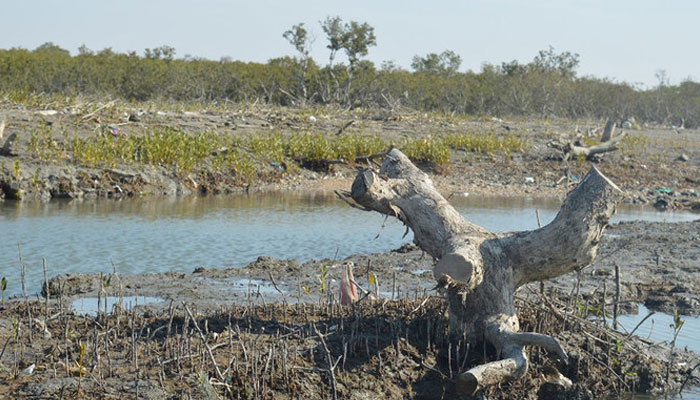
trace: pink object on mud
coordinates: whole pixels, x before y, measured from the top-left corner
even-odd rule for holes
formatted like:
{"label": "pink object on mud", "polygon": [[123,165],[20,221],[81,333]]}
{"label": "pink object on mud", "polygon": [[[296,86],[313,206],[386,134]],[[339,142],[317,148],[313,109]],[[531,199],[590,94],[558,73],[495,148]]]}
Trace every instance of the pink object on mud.
{"label": "pink object on mud", "polygon": [[342,306],[348,306],[356,302],[358,299],[357,291],[354,283],[354,279],[352,271],[352,263],[350,263],[345,265],[342,277],[340,281],[340,297],[339,301]]}

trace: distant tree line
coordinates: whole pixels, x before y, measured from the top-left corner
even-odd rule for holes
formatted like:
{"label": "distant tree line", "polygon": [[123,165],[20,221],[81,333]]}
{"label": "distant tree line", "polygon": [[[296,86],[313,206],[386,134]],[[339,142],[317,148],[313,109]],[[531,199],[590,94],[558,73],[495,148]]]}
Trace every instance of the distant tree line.
{"label": "distant tree line", "polygon": [[[189,57],[175,58],[175,49],[168,46],[145,50],[144,54],[114,52],[110,48],[94,51],[82,46],[76,56],[49,42],[31,51],[19,48],[0,50],[0,90],[6,93],[57,93],[69,95],[105,95],[138,101],[160,99],[210,102],[225,100],[236,102],[256,101],[291,106],[336,104],[346,107],[380,107],[398,111],[405,108],[475,115],[588,118],[635,118],[642,121],[697,127],[700,123],[700,83],[689,80],[670,86],[662,73],[655,88],[643,90],[628,84],[592,77],[579,77],[576,72],[579,62],[578,54],[567,52],[558,53],[552,48],[540,51],[530,63],[506,62],[499,65],[485,64],[479,72],[460,72],[461,58],[451,50],[414,57],[410,72],[388,61],[379,66],[363,58],[376,43],[374,28],[365,23],[343,21],[338,17],[330,17],[320,23],[326,37],[329,60],[322,66],[309,56],[313,39],[303,23],[295,25],[281,35],[296,49],[297,55],[271,59],[266,63],[249,63],[222,58],[218,61]],[[337,60],[338,53],[346,56],[344,62]]]}

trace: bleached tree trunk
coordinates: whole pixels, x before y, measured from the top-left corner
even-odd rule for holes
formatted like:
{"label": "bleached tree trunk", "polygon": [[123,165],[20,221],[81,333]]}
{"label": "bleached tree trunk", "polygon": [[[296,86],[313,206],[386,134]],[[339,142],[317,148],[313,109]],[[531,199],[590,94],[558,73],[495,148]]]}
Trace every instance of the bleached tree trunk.
{"label": "bleached tree trunk", "polygon": [[596,145],[588,147],[579,146],[569,143],[564,150],[567,159],[570,154],[576,156],[583,156],[588,159],[595,155],[617,150],[619,142],[626,136],[626,132],[622,130],[622,133],[608,140]]}
{"label": "bleached tree trunk", "polygon": [[386,155],[379,173],[369,170],[361,171],[353,182],[351,196],[359,204],[370,210],[397,217],[414,232],[414,242],[435,259],[434,276],[447,295],[450,315],[450,326],[452,333],[476,341],[484,339],[494,345],[503,359],[472,368],[459,376],[457,386],[462,393],[471,394],[481,387],[495,384],[503,380],[523,376],[527,370],[528,362],[522,346],[529,345],[540,346],[556,353],[563,362],[567,361],[566,354],[554,338],[546,335],[520,332],[514,301],[514,292],[520,286],[532,281],[542,281],[589,265],[596,255],[597,246],[623,192],[593,167],[566,199],[555,219],[548,225],[533,231],[496,234],[465,220],[434,187],[430,178],[411,163],[407,157],[395,148]]}

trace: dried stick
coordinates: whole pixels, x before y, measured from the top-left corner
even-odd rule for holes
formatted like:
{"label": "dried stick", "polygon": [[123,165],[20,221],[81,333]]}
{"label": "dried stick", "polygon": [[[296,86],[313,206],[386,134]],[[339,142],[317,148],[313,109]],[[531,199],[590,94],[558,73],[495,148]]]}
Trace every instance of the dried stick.
{"label": "dried stick", "polygon": [[207,343],[206,338],[201,330],[198,325],[192,313],[184,301],[182,303],[184,307],[200,337],[207,351],[211,361],[214,367],[218,379],[222,382],[226,382],[219,368],[213,355],[211,347]]}
{"label": "dried stick", "polygon": [[274,288],[279,292],[283,299],[284,304],[285,308],[288,306],[288,302],[287,301],[286,296],[282,290],[278,287],[277,283],[274,278],[271,272],[268,272],[269,277],[271,282],[272,283]]}
{"label": "dried stick", "polygon": [[627,338],[630,338],[639,327],[650,317],[655,314],[655,311],[651,311],[647,316],[643,318],[627,336]]}
{"label": "dried stick", "polygon": [[337,386],[334,371],[335,368],[342,357],[339,357],[338,361],[334,364],[332,360],[332,356],[330,351],[323,336],[318,329],[315,324],[311,324],[314,331],[319,338],[324,349],[326,353],[328,365],[329,365],[328,370],[330,374],[331,379],[331,383],[333,391],[333,399],[336,400],[338,399],[337,394]]}
{"label": "dried stick", "polygon": [[618,315],[619,311],[620,293],[620,266],[617,264],[614,265],[615,275],[615,293],[613,311],[613,329],[618,330]]}
{"label": "dried stick", "polygon": [[46,330],[46,328],[48,320],[49,309],[50,293],[47,275],[47,269],[46,258],[42,258],[43,269],[44,279],[44,283],[46,288],[46,292],[45,307],[46,307],[45,314],[44,325]]}

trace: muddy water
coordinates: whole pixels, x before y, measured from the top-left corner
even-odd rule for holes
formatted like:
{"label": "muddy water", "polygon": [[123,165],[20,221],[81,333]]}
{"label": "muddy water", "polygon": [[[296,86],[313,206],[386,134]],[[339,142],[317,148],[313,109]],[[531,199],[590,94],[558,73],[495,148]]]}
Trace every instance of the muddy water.
{"label": "muddy water", "polygon": [[[47,259],[49,276],[71,272],[111,272],[114,265],[119,273],[130,273],[177,271],[191,272],[195,267],[222,268],[245,265],[261,255],[304,261],[313,258],[342,258],[351,254],[387,251],[413,239],[410,232],[403,239],[404,227],[394,219],[389,219],[382,230],[384,218],[377,214],[352,209],[329,194],[270,193],[224,197],[148,199],[116,201],[28,203],[0,202],[0,275],[8,278],[7,295],[21,294],[19,253],[26,267],[27,290],[30,295],[37,292],[43,279],[42,256]],[[539,210],[541,223],[546,224],[554,217],[560,205],[557,201],[463,197],[455,196],[449,200],[470,220],[493,231],[504,231],[533,229],[538,227],[535,210]],[[698,216],[687,213],[662,213],[649,209],[622,207],[613,221],[637,219],[667,221],[692,220]]]}

